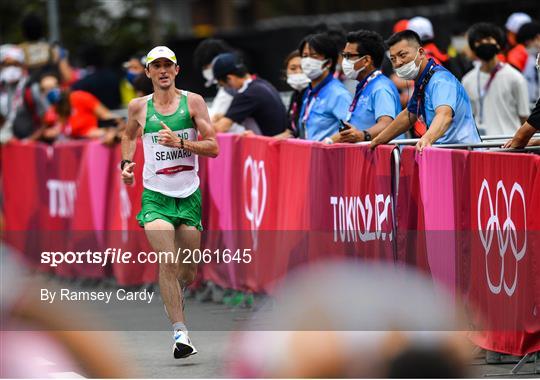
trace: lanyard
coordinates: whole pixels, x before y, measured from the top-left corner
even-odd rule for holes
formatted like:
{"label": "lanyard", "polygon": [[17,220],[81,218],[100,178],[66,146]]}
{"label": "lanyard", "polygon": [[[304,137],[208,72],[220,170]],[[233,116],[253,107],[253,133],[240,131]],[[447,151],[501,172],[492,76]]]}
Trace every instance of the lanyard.
{"label": "lanyard", "polygon": [[370,82],[381,74],[381,70],[375,70],[361,82],[358,84],[356,90],[355,95],[351,104],[350,105],[346,119],[347,122],[350,122],[353,113],[357,105],[357,103],[362,93],[367,86]]}
{"label": "lanyard", "polygon": [[478,69],[477,78],[477,88],[479,99],[479,123],[483,123],[483,105],[485,97],[494,78],[497,73],[503,66],[503,65],[500,61],[494,68],[491,72],[489,79],[482,90],[480,83],[480,68]]}
{"label": "lanyard", "polygon": [[297,101],[293,101],[289,115],[289,116],[291,120],[291,126],[294,133],[298,132],[297,131],[296,121],[296,117],[298,106],[298,105]]}
{"label": "lanyard", "polygon": [[[425,90],[433,74],[437,71],[440,66],[436,64],[434,60],[430,59],[424,71],[426,73],[420,82],[420,84],[415,89],[417,104],[416,114],[417,118],[420,118],[420,113],[423,119],[423,122],[427,124],[427,123],[423,101]],[[413,95],[414,98],[414,92]]]}
{"label": "lanyard", "polygon": [[302,123],[305,129],[305,127],[313,106],[317,98],[319,93],[325,85],[329,83],[330,81],[334,79],[332,75],[328,74],[324,80],[314,88],[308,88],[306,95],[306,99],[307,105],[304,110],[304,113],[302,119]]}

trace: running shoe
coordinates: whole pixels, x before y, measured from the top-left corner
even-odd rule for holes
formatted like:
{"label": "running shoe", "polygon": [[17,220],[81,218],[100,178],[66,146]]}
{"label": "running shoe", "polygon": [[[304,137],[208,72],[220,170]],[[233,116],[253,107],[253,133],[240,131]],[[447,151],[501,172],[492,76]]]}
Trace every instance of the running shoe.
{"label": "running shoe", "polygon": [[194,355],[198,352],[194,346],[191,342],[189,337],[187,333],[181,330],[176,330],[174,333],[174,338],[175,342],[173,346],[173,353],[175,359],[186,358],[192,355]]}

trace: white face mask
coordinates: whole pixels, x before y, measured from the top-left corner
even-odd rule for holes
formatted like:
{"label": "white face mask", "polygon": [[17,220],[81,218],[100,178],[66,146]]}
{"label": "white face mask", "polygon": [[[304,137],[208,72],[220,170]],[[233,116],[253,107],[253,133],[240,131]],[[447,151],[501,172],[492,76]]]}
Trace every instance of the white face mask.
{"label": "white face mask", "polygon": [[420,68],[421,63],[417,66],[415,63],[415,61],[418,56],[419,51],[417,51],[415,58],[410,62],[398,68],[394,69],[397,76],[403,79],[410,80],[414,80],[418,75]]}
{"label": "white face mask", "polygon": [[342,64],[343,72],[347,79],[356,80],[360,72],[364,71],[366,67],[364,66],[357,70],[354,69],[354,65],[359,61],[365,57],[366,56],[364,56],[354,61],[344,58],[342,62]]}
{"label": "white face mask", "polygon": [[212,68],[211,66],[201,72],[206,81],[205,86],[206,87],[210,87],[214,82],[214,80]]}
{"label": "white face mask", "polygon": [[325,60],[323,61],[309,57],[302,57],[301,62],[302,69],[305,74],[309,79],[313,80],[318,78],[322,75],[324,71],[323,66],[327,61]]}
{"label": "white face mask", "polygon": [[7,66],[0,71],[0,82],[2,82],[10,84],[18,82],[21,79],[23,75],[23,71],[21,67],[13,66]]}
{"label": "white face mask", "polygon": [[300,91],[307,87],[311,80],[307,77],[305,73],[297,73],[295,74],[291,74],[287,76],[287,83],[294,89],[298,91]]}
{"label": "white face mask", "polygon": [[540,70],[540,53],[539,53],[536,58],[536,65],[535,65],[537,70]]}

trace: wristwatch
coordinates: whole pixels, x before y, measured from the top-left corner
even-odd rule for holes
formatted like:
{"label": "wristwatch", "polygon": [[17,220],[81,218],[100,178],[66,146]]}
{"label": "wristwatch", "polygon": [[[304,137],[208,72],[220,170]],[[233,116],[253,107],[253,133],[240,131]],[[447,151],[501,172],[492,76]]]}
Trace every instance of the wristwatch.
{"label": "wristwatch", "polygon": [[371,141],[372,139],[372,137],[370,133],[366,130],[363,131],[364,135],[364,141]]}
{"label": "wristwatch", "polygon": [[132,161],[130,160],[122,160],[120,163],[120,169],[123,171],[124,166],[127,164],[132,163]]}

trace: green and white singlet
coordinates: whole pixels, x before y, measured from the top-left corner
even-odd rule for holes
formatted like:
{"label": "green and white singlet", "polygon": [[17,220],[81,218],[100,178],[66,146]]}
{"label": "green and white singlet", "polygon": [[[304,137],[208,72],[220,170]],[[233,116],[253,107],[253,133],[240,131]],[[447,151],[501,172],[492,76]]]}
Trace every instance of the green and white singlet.
{"label": "green and white singlet", "polygon": [[155,110],[153,102],[153,95],[149,95],[147,102],[146,120],[142,138],[144,150],[143,187],[176,198],[186,198],[195,192],[199,186],[200,181],[198,175],[198,159],[197,155],[189,151],[178,148],[165,147],[157,142],[158,134],[163,128],[160,122],[162,121],[181,138],[193,141],[197,141],[197,131],[193,124],[187,102],[187,91],[181,91],[181,98],[177,109],[172,115],[162,115]]}

